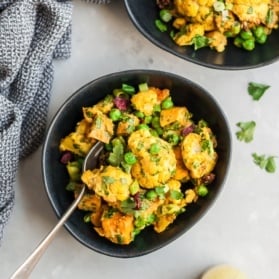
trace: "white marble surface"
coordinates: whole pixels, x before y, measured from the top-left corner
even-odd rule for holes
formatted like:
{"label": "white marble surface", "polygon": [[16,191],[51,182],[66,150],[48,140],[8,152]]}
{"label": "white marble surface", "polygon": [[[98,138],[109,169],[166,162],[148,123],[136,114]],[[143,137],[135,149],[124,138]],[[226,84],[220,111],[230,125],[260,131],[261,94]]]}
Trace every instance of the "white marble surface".
{"label": "white marble surface", "polygon": [[[231,127],[233,143],[233,151],[231,169],[224,189],[212,209],[187,234],[160,250],[142,257],[130,259],[117,259],[98,254],[81,245],[63,228],[36,267],[31,277],[41,279],[60,278],[123,278],[195,279],[203,270],[212,265],[220,263],[228,263],[238,267],[248,274],[250,279],[279,279],[278,251],[279,247],[279,159],[277,159],[278,171],[273,174],[267,174],[252,163],[251,152],[257,152],[279,156],[279,115],[277,111],[279,104],[279,62],[262,68],[242,71],[223,71],[210,69],[189,63],[159,49],[144,38],[135,28],[130,21],[121,0],[113,0],[110,6],[98,6],[78,1],[74,3],[73,30],[73,45],[72,58],[55,63],[55,79],[49,113],[49,120],[67,97],[84,84],[91,80],[108,73],[122,70],[139,68],[158,69],[175,73],[193,80],[209,90],[223,108],[228,118]],[[41,171],[41,148],[19,166],[16,187],[16,203],[13,213],[4,233],[4,238],[0,253],[0,279],[6,279],[29,254],[57,221],[44,190]],[[235,135],[237,122],[255,120],[257,124],[254,142],[247,144],[237,141]],[[261,82],[272,86],[259,102],[254,102],[247,93],[247,85],[249,81]]]}

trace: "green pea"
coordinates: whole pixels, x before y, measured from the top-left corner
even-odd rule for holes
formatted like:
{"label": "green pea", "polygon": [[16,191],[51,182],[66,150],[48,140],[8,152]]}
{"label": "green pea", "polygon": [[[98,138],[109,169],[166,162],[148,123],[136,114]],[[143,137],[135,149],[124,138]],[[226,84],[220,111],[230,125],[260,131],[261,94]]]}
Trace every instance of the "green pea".
{"label": "green pea", "polygon": [[232,27],[231,31],[234,36],[240,33],[241,29],[241,26],[239,22],[235,22]]}
{"label": "green pea", "polygon": [[151,123],[152,127],[156,129],[156,128],[160,128],[160,118],[158,116],[154,116],[156,117],[153,117]]}
{"label": "green pea", "polygon": [[155,200],[158,196],[158,195],[155,190],[148,190],[145,195],[148,200]]}
{"label": "green pea", "polygon": [[263,35],[261,34],[266,34],[265,32],[265,28],[262,26],[258,26],[254,28],[253,31],[254,34],[256,38],[259,38]]}
{"label": "green pea", "polygon": [[172,15],[170,11],[166,9],[162,9],[159,14],[162,21],[164,22],[168,22],[172,19]]}
{"label": "green pea", "polygon": [[180,140],[180,139],[179,135],[175,134],[171,134],[173,135],[169,135],[167,138],[167,141],[172,145],[174,146],[178,144]]}
{"label": "green pea", "polygon": [[150,131],[151,135],[155,137],[159,137],[158,132],[156,130],[152,129],[150,129]]}
{"label": "green pea", "polygon": [[139,118],[144,118],[145,117],[144,113],[140,111],[136,111],[135,113],[134,111],[135,116],[137,116]]}
{"label": "green pea", "polygon": [[132,165],[136,163],[137,161],[136,157],[132,152],[128,152],[124,154],[124,160],[127,164]]}
{"label": "green pea", "polygon": [[253,34],[250,30],[244,31],[246,30],[241,30],[240,33],[240,37],[245,40],[248,40],[253,38]]}
{"label": "green pea", "polygon": [[161,110],[161,108],[159,104],[155,104],[157,105],[154,105],[153,110],[153,112],[160,112]]}
{"label": "green pea", "polygon": [[138,130],[143,129],[149,129],[149,126],[146,124],[139,124],[137,127]]}
{"label": "green pea", "polygon": [[162,109],[167,109],[172,108],[174,104],[173,103],[171,97],[166,98],[164,101],[163,101],[161,105]]}
{"label": "green pea", "polygon": [[109,116],[112,121],[118,121],[122,118],[122,114],[120,110],[116,108],[114,108],[109,112]]}
{"label": "green pea", "polygon": [[263,33],[260,37],[256,38],[256,42],[260,44],[264,44],[267,40],[267,36],[268,38],[267,34]]}
{"label": "green pea", "polygon": [[239,36],[235,37],[234,41],[234,45],[237,47],[241,48],[244,40]]}
{"label": "green pea", "polygon": [[208,190],[206,186],[203,184],[202,184],[198,186],[197,192],[199,196],[203,197],[207,195],[208,194]]}
{"label": "green pea", "polygon": [[151,145],[150,148],[150,152],[152,155],[157,154],[160,152],[160,146],[156,143],[155,143]]}
{"label": "green pea", "polygon": [[254,49],[255,47],[255,43],[254,39],[248,39],[250,40],[245,40],[242,45],[244,49],[250,51]]}
{"label": "green pea", "polygon": [[164,132],[162,128],[160,127],[158,127],[155,129],[157,133],[159,136],[163,135],[163,131]]}
{"label": "green pea", "polygon": [[143,122],[146,124],[147,124],[151,123],[152,119],[152,116],[147,116],[145,117]]}

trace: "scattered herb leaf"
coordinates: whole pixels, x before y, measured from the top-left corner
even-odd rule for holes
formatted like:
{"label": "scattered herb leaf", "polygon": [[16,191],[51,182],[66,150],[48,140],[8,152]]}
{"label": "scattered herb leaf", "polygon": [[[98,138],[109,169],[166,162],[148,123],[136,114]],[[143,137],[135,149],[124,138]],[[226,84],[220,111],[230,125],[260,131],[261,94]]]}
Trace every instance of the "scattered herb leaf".
{"label": "scattered herb leaf", "polygon": [[275,156],[258,155],[257,153],[253,153],[252,156],[254,160],[254,163],[260,167],[262,169],[263,169],[269,173],[274,173],[276,171],[276,167]]}
{"label": "scattered herb leaf", "polygon": [[248,92],[251,97],[252,95],[253,100],[254,100],[258,101],[263,95],[268,88],[271,86],[259,83],[251,82],[248,85]]}
{"label": "scattered herb leaf", "polygon": [[253,121],[250,121],[246,122],[239,122],[236,124],[241,130],[236,132],[236,137],[237,135],[238,140],[243,141],[247,143],[251,142],[253,139],[255,129],[256,125],[257,124]]}

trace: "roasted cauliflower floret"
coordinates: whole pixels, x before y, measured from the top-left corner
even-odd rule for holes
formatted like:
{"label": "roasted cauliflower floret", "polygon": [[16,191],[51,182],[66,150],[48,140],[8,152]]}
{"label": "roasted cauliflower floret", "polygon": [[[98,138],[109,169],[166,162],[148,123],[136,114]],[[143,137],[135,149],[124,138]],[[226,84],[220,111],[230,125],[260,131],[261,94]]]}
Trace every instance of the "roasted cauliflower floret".
{"label": "roasted cauliflower floret", "polygon": [[90,138],[92,138],[100,141],[105,143],[109,143],[114,131],[113,132],[114,126],[112,120],[106,115],[100,112],[96,114],[92,120],[92,122],[88,136]]}
{"label": "roasted cauliflower floret", "polygon": [[120,136],[126,136],[132,133],[135,129],[135,128],[139,123],[139,118],[132,114],[124,114],[121,121],[118,123],[117,128],[116,134]]}
{"label": "roasted cauliflower floret", "polygon": [[90,125],[85,119],[84,119],[79,122],[78,122],[76,126],[75,131],[66,136],[65,138],[61,139],[59,147],[60,151],[69,151],[77,155],[81,156],[85,156],[96,141],[96,140],[88,138],[87,135]]}
{"label": "roasted cauliflower floret", "polygon": [[96,194],[102,197],[106,201],[110,203],[116,202],[118,201],[122,201],[128,198],[130,194],[129,186],[131,185],[133,181],[131,175],[125,172],[118,167],[114,167],[109,165],[100,169],[96,169],[92,171],[88,170],[83,173],[81,177],[82,181],[89,187],[87,188],[94,190]]}
{"label": "roasted cauliflower floret", "polygon": [[155,90],[151,88],[149,88],[149,90],[137,93],[131,98],[131,102],[135,109],[143,113],[147,116],[148,116],[152,115],[154,108],[155,105],[158,104],[157,94]]}
{"label": "roasted cauliflower floret", "polygon": [[191,23],[187,25],[184,32],[178,32],[174,37],[175,42],[180,46],[192,45],[193,39],[197,36],[203,36],[205,32],[204,27],[202,24],[198,23]]}
{"label": "roasted cauliflower floret", "polygon": [[191,116],[191,115],[187,109],[186,107],[173,107],[171,108],[162,110],[160,114],[160,125],[163,127],[175,123],[179,124],[180,127],[183,127],[187,125]]}
{"label": "roasted cauliflower floret", "polygon": [[171,179],[165,184],[168,186],[169,190],[166,195],[164,202],[159,208],[157,212],[157,218],[155,223],[154,224],[154,230],[159,233],[165,230],[176,218],[178,214],[184,211],[184,207],[186,204],[183,193],[181,191],[180,186],[181,188],[181,184],[178,180]]}
{"label": "roasted cauliflower floret", "polygon": [[216,164],[217,160],[217,154],[214,149],[215,140],[210,138],[211,134],[206,130],[211,130],[208,128],[204,128],[204,133],[200,134],[192,133],[189,134],[183,139],[181,149],[182,147],[182,155],[184,163],[186,167],[190,172],[191,177],[195,179],[200,178],[209,173],[213,170]]}
{"label": "roasted cauliflower floret", "polygon": [[91,211],[90,219],[94,226],[100,226],[100,222],[102,213],[103,212],[102,201],[101,197],[95,194],[91,193],[86,193],[81,200],[78,205],[78,208],[81,210],[87,211]]}
{"label": "roasted cauliflower floret", "polygon": [[258,25],[262,23],[265,24],[266,22],[266,18],[269,8],[269,6],[271,2],[270,0],[227,0],[226,3],[232,6],[232,12],[238,17],[240,21],[250,23],[254,23],[252,24]]}
{"label": "roasted cauliflower floret", "polygon": [[187,17],[188,18],[192,18],[197,17],[204,18],[209,14],[212,9],[213,4],[216,0],[174,0],[174,4],[176,8],[178,13]]}
{"label": "roasted cauliflower floret", "polygon": [[176,146],[173,150],[175,154],[176,160],[176,169],[174,177],[174,179],[184,182],[186,182],[190,180],[190,176],[189,172],[185,166],[185,165],[183,161],[182,155],[181,148],[180,146]]}
{"label": "roasted cauliflower floret", "polygon": [[218,52],[223,52],[227,43],[227,37],[222,33],[218,31],[212,31],[208,33],[207,36],[210,40],[209,41],[209,45],[210,47],[215,49]]}
{"label": "roasted cauliflower floret", "polygon": [[99,235],[105,237],[114,243],[119,244],[126,245],[132,242],[134,238],[133,234],[134,228],[133,221],[134,223],[134,217],[130,215],[120,213],[114,209],[110,208],[106,209],[108,210],[105,210],[102,216],[101,221],[101,227],[95,227],[95,229]]}
{"label": "roasted cauliflower floret", "polygon": [[105,114],[109,112],[112,108],[114,106],[113,99],[112,95],[107,95],[104,99],[100,101],[95,105],[91,107],[83,107],[83,113],[84,117],[88,122],[92,122],[92,119],[97,113],[101,113],[100,112]]}
{"label": "roasted cauliflower floret", "polygon": [[[142,129],[132,133],[128,140],[128,146],[137,158],[137,162],[133,166],[131,172],[133,177],[138,180],[140,185],[145,188],[153,188],[163,184],[167,181],[174,175],[176,168],[176,161],[174,153],[170,144],[167,142],[157,137],[152,136],[148,130]],[[154,153],[150,152],[150,151],[156,144],[158,152]]]}

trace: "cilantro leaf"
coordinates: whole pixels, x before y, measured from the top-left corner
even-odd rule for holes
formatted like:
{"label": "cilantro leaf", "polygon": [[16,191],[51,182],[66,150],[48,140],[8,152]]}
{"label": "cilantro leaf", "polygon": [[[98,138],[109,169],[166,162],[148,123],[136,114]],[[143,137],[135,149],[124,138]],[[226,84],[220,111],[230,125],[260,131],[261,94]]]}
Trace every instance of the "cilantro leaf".
{"label": "cilantro leaf", "polygon": [[241,130],[236,132],[236,137],[237,135],[238,140],[243,141],[247,143],[251,142],[253,139],[255,129],[256,125],[257,124],[253,121],[250,121],[246,122],[239,122],[236,124]]}
{"label": "cilantro leaf", "polygon": [[196,35],[192,40],[192,44],[194,45],[194,49],[197,50],[201,48],[205,47],[209,45],[209,39],[207,37],[200,35]]}
{"label": "cilantro leaf", "polygon": [[251,82],[248,85],[248,92],[251,97],[252,95],[253,100],[257,100],[256,101],[260,99],[268,88],[271,86],[259,83]]}
{"label": "cilantro leaf", "polygon": [[274,173],[276,170],[276,166],[275,157],[273,156],[269,156],[271,157],[268,157],[267,163],[265,169],[265,170],[270,173]]}
{"label": "cilantro leaf", "polygon": [[276,171],[276,167],[275,156],[258,155],[257,153],[253,153],[252,155],[254,163],[260,167],[262,169],[263,169],[269,173],[274,173]]}
{"label": "cilantro leaf", "polygon": [[113,166],[119,166],[122,160],[123,160],[124,152],[124,146],[121,141],[120,139],[116,138],[112,140],[112,152],[109,153],[108,162]]}

